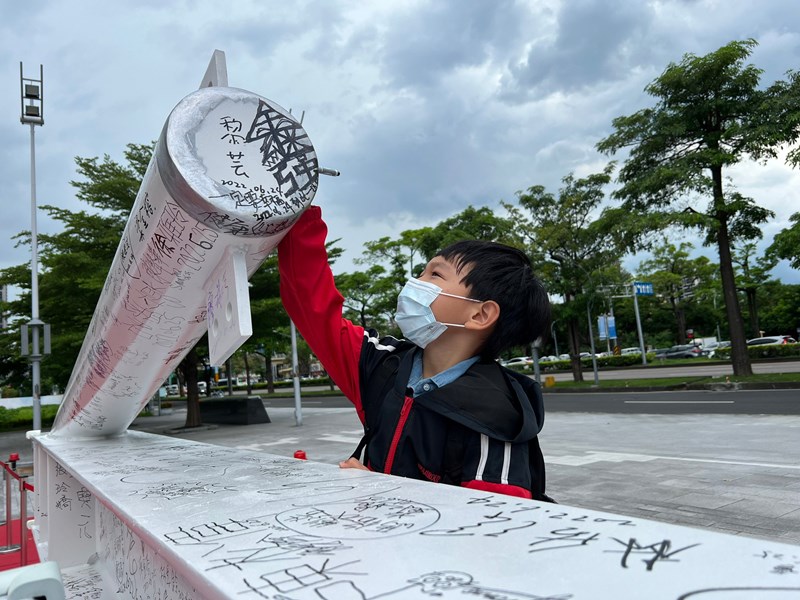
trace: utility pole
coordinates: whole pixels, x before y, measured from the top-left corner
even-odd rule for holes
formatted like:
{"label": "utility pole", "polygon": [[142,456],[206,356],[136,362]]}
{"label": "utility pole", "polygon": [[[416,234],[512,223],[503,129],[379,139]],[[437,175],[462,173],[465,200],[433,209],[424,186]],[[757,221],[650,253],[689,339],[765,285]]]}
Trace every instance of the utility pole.
{"label": "utility pole", "polygon": [[[35,160],[35,126],[43,126],[43,68],[40,64],[40,79],[27,78],[23,77],[23,65],[20,61],[21,123],[30,127],[31,187],[31,245],[32,249],[31,270],[31,299],[32,303],[31,318],[27,326],[23,326],[22,337],[22,355],[28,354],[27,334],[30,327],[32,338],[32,346],[30,354],[32,384],[33,430],[41,430],[41,398],[40,365],[43,354],[49,354],[49,326],[39,319],[38,276],[38,245]],[[44,342],[42,349],[40,342]],[[41,340],[40,333],[44,334]]]}
{"label": "utility pole", "polygon": [[550,330],[551,328],[551,335],[553,339],[555,348],[555,353],[556,357],[559,357],[559,353],[557,337],[555,329],[555,325],[558,321],[559,320],[555,320],[551,322]]}

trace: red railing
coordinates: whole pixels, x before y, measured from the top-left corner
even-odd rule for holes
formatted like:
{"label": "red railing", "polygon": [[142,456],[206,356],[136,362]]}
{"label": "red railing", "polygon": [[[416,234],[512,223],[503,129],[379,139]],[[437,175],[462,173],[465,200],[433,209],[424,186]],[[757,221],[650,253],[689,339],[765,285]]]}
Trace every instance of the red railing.
{"label": "red railing", "polygon": [[[0,546],[0,554],[7,554],[20,552],[20,566],[28,565],[28,540],[27,519],[27,491],[33,492],[35,487],[26,481],[26,475],[20,475],[17,471],[17,464],[19,460],[19,455],[15,453],[9,456],[9,462],[0,461],[0,467],[5,485],[5,520],[6,546]],[[12,537],[11,498],[12,490],[12,480],[16,480],[19,492],[19,545],[13,544]]]}

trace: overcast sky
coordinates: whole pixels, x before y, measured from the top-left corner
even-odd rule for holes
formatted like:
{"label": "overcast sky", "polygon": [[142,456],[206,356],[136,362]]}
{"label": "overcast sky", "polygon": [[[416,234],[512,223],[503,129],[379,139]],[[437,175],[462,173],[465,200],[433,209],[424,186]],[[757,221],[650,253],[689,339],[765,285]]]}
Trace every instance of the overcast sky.
{"label": "overcast sky", "polygon": [[[752,37],[760,43],[750,61],[764,70],[765,85],[800,67],[800,8],[796,0],[726,1],[565,0],[315,1],[238,0],[229,2],[148,0],[0,1],[0,176],[3,182],[0,231],[0,268],[29,261],[29,248],[14,248],[11,236],[30,227],[30,128],[19,123],[19,62],[23,60],[25,77],[38,77],[39,64],[44,64],[45,126],[36,129],[37,202],[76,210],[90,208],[74,199],[75,157],[110,156],[121,160],[125,144],[154,141],[174,105],[197,87],[215,48],[226,52],[229,84],[256,92],[306,117],[304,123],[323,166],[340,170],[341,178],[322,177],[316,202],[322,205],[332,234],[347,251],[337,270],[350,270],[365,241],[435,223],[472,205],[497,208],[499,200],[513,201],[515,192],[540,183],[556,193],[563,175],[599,172],[610,159],[597,153],[593,146],[611,132],[611,120],[653,104],[642,88],[685,53],[706,54],[729,42]],[[799,209],[800,172],[775,161],[764,165],[744,164],[729,172],[740,191],[777,214],[764,229],[763,248]],[[783,262],[773,273],[786,283],[800,283],[800,273]],[[52,232],[57,225],[39,211],[39,231]],[[635,268],[643,256],[627,258],[627,268]],[[702,250],[717,262],[714,248]]]}

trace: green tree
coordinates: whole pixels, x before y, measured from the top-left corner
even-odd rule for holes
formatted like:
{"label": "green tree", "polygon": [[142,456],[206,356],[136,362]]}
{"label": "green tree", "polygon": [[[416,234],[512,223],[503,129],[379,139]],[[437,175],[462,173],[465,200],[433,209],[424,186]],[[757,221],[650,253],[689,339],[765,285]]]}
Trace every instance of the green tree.
{"label": "green tree", "polygon": [[[744,62],[757,44],[754,40],[732,42],[705,56],[685,55],[679,64],[672,64],[644,90],[656,99],[656,106],[613,120],[614,133],[597,144],[600,151],[610,155],[629,147],[630,153],[619,173],[618,180],[621,186],[613,195],[623,201],[622,207],[632,214],[657,214],[663,226],[678,224],[701,229],[706,235],[706,243],[716,243],[719,254],[720,273],[731,337],[733,370],[739,376],[753,373],[746,349],[743,321],[737,295],[731,252],[731,241],[757,238],[759,225],[772,216],[770,211],[756,205],[752,199],[723,189],[724,170],[748,157],[756,160],[775,157],[783,144],[795,142],[799,133],[800,95],[797,78],[792,74],[788,82],[779,81],[766,89],[758,89],[761,70]],[[701,211],[689,207],[687,199],[694,194],[710,198],[707,208]]]}
{"label": "green tree", "polygon": [[760,323],[767,334],[781,334],[792,335],[795,339],[800,339],[800,292],[800,284],[784,284],[773,280],[764,284],[761,296],[759,311]]}
{"label": "green tree", "polygon": [[[587,318],[587,303],[594,300],[592,292],[609,282],[608,271],[617,266],[620,254],[618,239],[620,220],[619,212],[607,207],[595,216],[605,198],[603,187],[609,183],[613,166],[609,165],[603,172],[576,179],[572,173],[562,179],[563,184],[557,197],[540,185],[531,186],[526,192],[517,192],[518,206],[504,204],[538,267],[538,274],[544,280],[549,292],[563,297],[565,303],[559,312],[561,319],[567,321],[570,352],[574,381],[583,381],[580,357],[580,331]],[[582,294],[583,302],[575,302]]]}
{"label": "green tree", "polygon": [[757,295],[759,291],[770,278],[770,273],[777,263],[777,258],[769,254],[755,256],[757,245],[753,242],[747,242],[733,248],[732,260],[737,268],[736,279],[737,289],[744,294],[747,302],[751,337],[759,337],[760,333],[758,301]]}
{"label": "green tree", "polygon": [[523,242],[516,229],[516,225],[511,219],[499,216],[490,208],[485,206],[477,208],[469,206],[461,212],[440,222],[434,227],[423,231],[418,240],[419,248],[424,261],[430,260],[439,251],[450,244],[464,240],[473,240],[492,241],[522,248]]}
{"label": "green tree", "polygon": [[800,211],[793,214],[790,218],[792,225],[782,230],[775,237],[772,244],[767,251],[768,255],[781,259],[788,260],[792,268],[800,270]]}
{"label": "green tree", "polygon": [[365,271],[358,271],[351,273],[342,273],[336,277],[337,287],[345,298],[345,316],[366,329],[373,328],[384,332],[386,323],[390,322],[396,306],[397,287],[391,277],[386,277],[386,270],[382,265],[374,264]]}
{"label": "green tree", "polygon": [[687,344],[687,310],[695,302],[697,297],[705,289],[713,286],[715,267],[706,256],[691,259],[689,255],[694,246],[688,242],[683,242],[676,246],[665,239],[662,245],[654,248],[652,258],[641,263],[639,269],[641,273],[647,277],[648,281],[652,281],[656,290],[669,304],[675,323],[675,338],[678,344]]}
{"label": "green tree", "polygon": [[[106,155],[102,161],[98,158],[75,158],[79,180],[70,182],[77,190],[76,196],[99,212],[70,211],[49,204],[41,207],[52,219],[61,223],[61,231],[56,234],[39,236],[41,273],[39,279],[40,317],[52,327],[52,354],[42,362],[42,380],[45,387],[55,384],[63,389],[71,373],[115,253],[130,210],[133,205],[141,180],[151,156],[154,145],[129,144],[124,153],[125,163],[118,163]],[[18,299],[8,307],[14,317],[20,318],[30,311],[30,265],[24,265],[0,270],[0,284],[15,285],[24,290]],[[23,243],[30,243],[29,231],[16,236]],[[19,352],[17,347],[5,347],[0,353]]]}

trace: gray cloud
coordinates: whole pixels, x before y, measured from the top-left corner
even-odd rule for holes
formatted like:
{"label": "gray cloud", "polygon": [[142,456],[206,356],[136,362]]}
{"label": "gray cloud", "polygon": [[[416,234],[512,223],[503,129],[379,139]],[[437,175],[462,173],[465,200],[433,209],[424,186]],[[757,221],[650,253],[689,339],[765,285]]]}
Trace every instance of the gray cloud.
{"label": "gray cloud", "polygon": [[[47,123],[37,131],[37,179],[39,202],[81,209],[68,182],[75,177],[73,157],[109,154],[120,160],[125,144],[148,142],[157,136],[171,108],[197,85],[213,49],[226,51],[231,85],[256,91],[297,112],[306,111],[306,126],[323,164],[343,171],[339,179],[322,179],[319,195],[335,237],[342,237],[350,256],[359,255],[362,242],[392,233],[402,223],[411,227],[432,224],[471,205],[493,205],[536,183],[556,191],[564,174],[598,172],[607,161],[594,150],[595,143],[610,132],[611,118],[641,109],[651,101],[641,90],[668,65],[686,53],[705,54],[734,39],[754,37],[761,43],[752,56],[768,83],[800,64],[800,18],[792,0],[773,0],[754,9],[744,3],[661,1],[544,0],[372,2],[294,2],[242,0],[223,6],[211,1],[185,2],[77,0],[69,3],[31,2],[5,5],[0,27],[0,79],[8,92],[0,95],[0,171],[6,201],[0,227],[0,267],[26,261],[27,251],[13,248],[9,237],[30,226],[28,131],[17,122],[19,59],[29,72],[43,62],[48,93]],[[777,212],[770,234],[796,209],[796,173],[778,165],[742,176],[739,189]],[[783,269],[785,280],[800,281],[800,273]],[[46,232],[58,226],[42,217],[39,228]]]}

